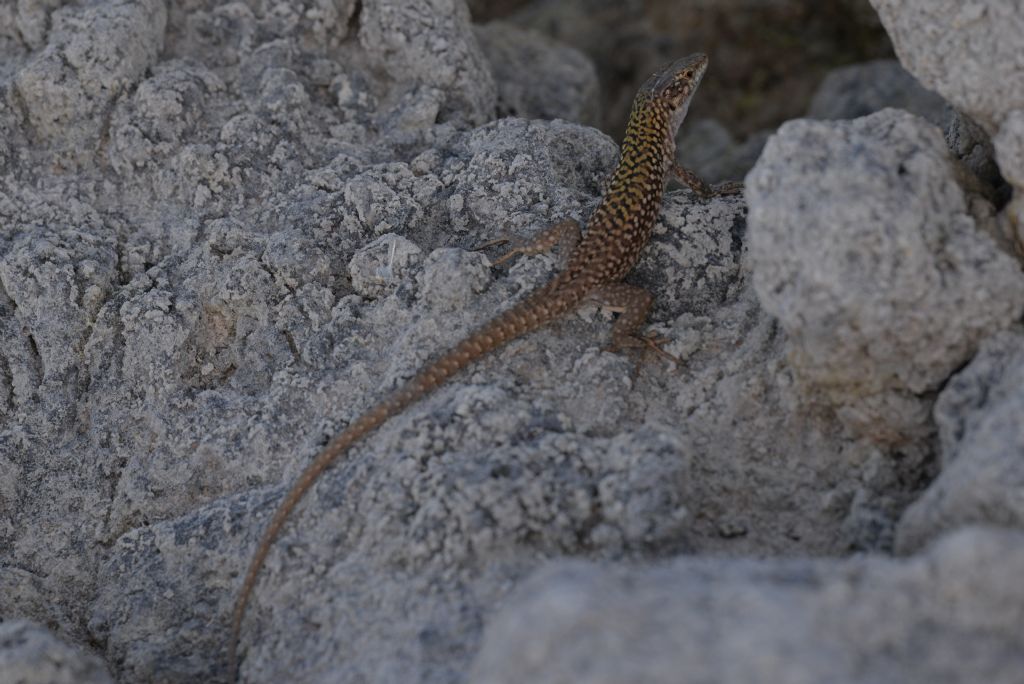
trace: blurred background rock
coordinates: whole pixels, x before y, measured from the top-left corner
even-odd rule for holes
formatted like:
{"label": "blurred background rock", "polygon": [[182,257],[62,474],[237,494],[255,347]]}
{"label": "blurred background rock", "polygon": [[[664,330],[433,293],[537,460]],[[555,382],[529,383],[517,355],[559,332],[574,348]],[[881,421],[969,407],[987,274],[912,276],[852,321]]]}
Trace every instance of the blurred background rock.
{"label": "blurred background rock", "polygon": [[714,118],[739,139],[805,114],[819,85],[831,70],[845,65],[894,56],[889,40],[868,0],[836,0],[828,3],[814,0],[468,0],[475,24],[500,20],[550,36],[583,52],[595,63],[601,88],[601,128],[617,140],[621,135],[636,86],[659,65],[684,54],[701,51],[711,56],[710,77],[705,80],[690,114],[691,120]]}

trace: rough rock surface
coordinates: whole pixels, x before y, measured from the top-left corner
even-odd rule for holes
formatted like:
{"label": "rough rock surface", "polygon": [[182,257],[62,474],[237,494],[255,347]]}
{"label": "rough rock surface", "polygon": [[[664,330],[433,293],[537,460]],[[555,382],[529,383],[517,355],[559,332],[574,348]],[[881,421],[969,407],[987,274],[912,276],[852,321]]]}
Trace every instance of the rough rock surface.
{"label": "rough rock surface", "polygon": [[120,95],[135,85],[146,70],[153,65],[162,48],[166,21],[166,8],[162,0],[119,0],[82,7],[61,7],[48,14],[47,44],[16,72],[13,85],[25,109],[27,123],[35,134],[68,150],[93,145],[102,128],[103,114]]}
{"label": "rough rock surface", "polygon": [[1004,212],[1005,218],[1003,233],[1008,236],[1020,258],[1024,260],[1024,110],[1017,110],[1008,115],[993,142],[996,158],[1003,176],[1015,189],[1014,196]]}
{"label": "rough rock surface", "polygon": [[25,620],[13,620],[0,623],[0,680],[8,684],[113,684],[114,680],[100,658],[82,651],[63,642],[42,626]]}
{"label": "rough rock surface", "polygon": [[519,28],[507,22],[496,21],[476,28],[476,35],[493,71],[497,87],[499,116],[550,119],[560,118],[596,127],[602,120],[601,104],[599,100],[599,85],[593,64],[580,52],[566,45],[558,45],[536,32]]}
{"label": "rough rock surface", "polygon": [[938,0],[871,0],[891,37],[902,64],[927,87],[941,94],[957,108],[976,120],[990,135],[1003,176],[1016,190],[1014,197],[1001,216],[1001,231],[1020,257],[1024,258],[1024,150],[1024,60],[1019,37],[1024,33],[1024,15],[1018,0]]}
{"label": "rough rock surface", "polygon": [[982,339],[1016,321],[1024,310],[1024,275],[1019,264],[974,224],[941,131],[905,111],[887,110],[852,122],[790,121],[771,139],[747,180],[750,244],[758,296],[768,312],[778,317],[789,338],[789,358],[798,377],[857,432],[884,443],[924,437],[931,429],[929,413],[934,395],[953,371],[970,359]]}
{"label": "rough rock surface", "polygon": [[897,550],[909,554],[946,531],[970,524],[989,523],[1024,529],[1024,368],[1024,333],[1019,328],[989,338],[969,365],[950,379],[936,403],[935,418],[939,431],[942,472],[923,495],[903,515],[897,533]]}
{"label": "rough rock surface", "polygon": [[1018,0],[870,0],[890,36],[901,63],[927,88],[933,90],[984,125],[991,134],[995,132],[1009,113],[1024,108],[1024,74],[1020,38],[1024,30],[1024,17]]}
{"label": "rough rock surface", "polygon": [[887,108],[896,108],[916,114],[939,126],[945,127],[947,116],[947,105],[942,97],[924,87],[895,60],[878,60],[836,69],[825,78],[813,97],[807,113],[808,118],[833,120],[859,118]]}
{"label": "rough rock surface", "polygon": [[[25,617],[102,659],[115,681],[134,682],[223,681],[227,620],[243,567],[284,488],[325,441],[431,355],[551,275],[559,257],[540,254],[494,270],[476,245],[497,237],[523,238],[566,216],[586,219],[618,152],[607,136],[575,122],[495,118],[509,102],[529,103],[530,115],[586,113],[590,70],[582,64],[554,99],[551,78],[522,76],[561,51],[554,45],[496,52],[455,0],[183,2],[21,0],[0,6],[0,615],[6,627]],[[744,197],[698,200],[685,190],[670,190],[648,251],[631,280],[657,295],[650,326],[683,363],[604,352],[610,315],[591,306],[492,355],[358,445],[308,496],[270,555],[242,630],[245,681],[466,682],[490,616],[544,562],[567,556],[611,566],[625,560],[641,568],[695,561],[755,602],[772,603],[780,587],[749,574],[737,556],[834,556],[891,550],[901,516],[934,473],[935,444],[908,429],[897,446],[858,434],[814,401],[785,351],[794,344],[750,286],[766,262],[751,258]],[[944,340],[977,340],[1014,300],[1018,275],[959,207],[935,131],[911,119],[884,135],[863,133],[864,149],[917,147],[912,186],[931,199],[913,205],[936,219],[898,244],[907,263],[957,265],[941,284],[950,298],[968,281],[995,302],[945,318]],[[1020,634],[979,618],[987,636],[937,650],[951,659],[907,669],[904,681],[925,682],[933,670],[975,678],[983,665],[1017,663],[997,650]],[[920,380],[933,393],[956,367],[947,357],[920,363],[898,345],[867,359],[891,369],[898,388]],[[1004,612],[1021,605],[1020,582],[1002,588],[994,574],[963,589],[965,606],[997,593]],[[913,567],[871,557],[825,563],[832,578],[870,567]],[[751,657],[772,660],[771,634],[751,632]],[[855,604],[837,600],[835,623],[860,630]],[[889,113],[869,124],[817,123],[831,134],[899,120]],[[1003,535],[1002,552],[1010,569],[1022,550],[1017,536]],[[932,272],[924,267],[901,284],[927,292]],[[763,560],[764,574],[785,577],[793,560]],[[906,609],[906,625],[935,617],[916,604]],[[948,304],[925,299],[919,309],[927,322]],[[823,274],[822,292],[845,284],[838,271]],[[836,653],[861,653],[854,637],[834,646]],[[954,526],[925,521],[925,538]],[[997,557],[993,545],[979,541],[979,558]],[[709,586],[688,574],[691,597]],[[981,426],[987,407],[962,413]],[[755,214],[771,197],[748,196]],[[925,639],[916,632],[895,632],[892,639]],[[807,239],[801,225],[781,237]],[[42,667],[50,650],[26,657]],[[711,679],[729,679],[725,660]]]}
{"label": "rough rock surface", "polygon": [[603,568],[579,562],[556,563],[527,581],[489,623],[470,681],[474,684],[510,684],[515,682],[601,684],[636,682],[674,684],[725,681],[739,684],[761,682],[829,682],[896,684],[903,682],[986,682],[1016,684],[1024,670],[1024,604],[1018,581],[1024,570],[1024,534],[975,529],[956,533],[916,558],[898,561],[868,557],[843,561],[809,560],[736,562],[726,566],[711,560],[685,559],[646,568]]}

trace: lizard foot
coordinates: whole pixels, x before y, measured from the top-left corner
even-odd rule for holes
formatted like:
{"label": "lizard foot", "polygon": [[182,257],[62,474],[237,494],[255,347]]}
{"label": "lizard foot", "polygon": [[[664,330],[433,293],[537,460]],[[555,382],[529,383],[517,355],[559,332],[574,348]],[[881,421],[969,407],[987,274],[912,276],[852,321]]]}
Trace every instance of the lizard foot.
{"label": "lizard foot", "polygon": [[[578,223],[573,219],[566,219],[551,226],[538,234],[532,239],[521,243],[517,243],[507,252],[492,262],[492,266],[497,266],[518,255],[534,255],[547,252],[557,247],[564,258],[573,252],[581,239],[581,229]],[[500,238],[483,244],[477,249],[482,249],[499,244],[511,243],[509,239]]]}
{"label": "lizard foot", "polygon": [[[473,247],[471,251],[483,251],[495,246],[506,244],[512,241],[508,238],[496,238]],[[492,268],[500,265],[518,254],[525,253],[523,248],[517,247],[511,249],[501,256],[491,262]]]}
{"label": "lizard foot", "polygon": [[635,336],[631,335],[618,337],[612,341],[607,350],[616,353],[621,353],[631,351],[653,351],[678,366],[682,365],[682,359],[664,350],[664,346],[673,340],[661,336],[653,332],[641,336]]}
{"label": "lizard foot", "polygon": [[723,181],[712,186],[711,193],[714,196],[728,196],[742,194],[744,190],[744,184],[740,181]]}

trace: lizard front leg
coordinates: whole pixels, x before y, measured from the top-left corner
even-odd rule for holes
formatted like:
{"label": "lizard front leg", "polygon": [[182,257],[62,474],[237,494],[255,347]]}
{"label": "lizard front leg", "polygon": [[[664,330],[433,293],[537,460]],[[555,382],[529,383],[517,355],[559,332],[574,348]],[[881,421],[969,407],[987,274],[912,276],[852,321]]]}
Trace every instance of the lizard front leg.
{"label": "lizard front leg", "polygon": [[[565,219],[542,231],[528,242],[514,247],[491,264],[496,266],[519,254],[526,255],[534,255],[550,251],[557,246],[563,258],[574,251],[582,237],[581,227],[575,219]],[[482,249],[492,245],[504,243],[506,239],[498,239],[485,244],[477,249]]]}
{"label": "lizard front leg", "polygon": [[688,187],[696,194],[703,199],[707,199],[713,196],[723,196],[743,193],[743,183],[736,181],[727,181],[710,186],[695,173],[673,161],[671,170],[675,178]]}

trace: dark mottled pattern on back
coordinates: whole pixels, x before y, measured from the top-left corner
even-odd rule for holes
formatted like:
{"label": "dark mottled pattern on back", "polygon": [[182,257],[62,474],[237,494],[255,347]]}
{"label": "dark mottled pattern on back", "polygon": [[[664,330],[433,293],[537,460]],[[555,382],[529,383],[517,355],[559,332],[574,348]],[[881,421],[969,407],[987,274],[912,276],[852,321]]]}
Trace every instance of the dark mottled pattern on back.
{"label": "dark mottled pattern on back", "polygon": [[603,198],[590,220],[585,238],[569,262],[565,275],[572,280],[584,280],[589,286],[620,280],[633,268],[649,238],[660,211],[667,167],[672,162],[665,142],[669,135],[669,110],[663,105],[655,103],[635,104],[621,149],[620,161]]}
{"label": "dark mottled pattern on back", "polygon": [[[586,235],[568,260],[566,269],[532,292],[525,299],[483,325],[450,350],[426,364],[410,381],[358,418],[330,442],[305,469],[279,505],[267,527],[249,565],[233,611],[228,652],[230,677],[237,675],[237,647],[243,616],[257,577],[272,544],[288,516],[323,471],[356,442],[482,356],[576,308],[589,295],[605,293],[622,297],[622,286],[606,287],[621,280],[635,265],[658,217],[667,174],[674,161],[674,137],[707,64],[705,55],[693,55],[663,67],[647,81],[637,94],[621,148],[619,162],[606,192],[587,225]],[[624,301],[641,302],[641,309],[627,313],[619,320],[630,327],[642,324],[651,298],[645,291],[642,298],[627,292]],[[618,336],[625,337],[629,332],[619,325]]]}

